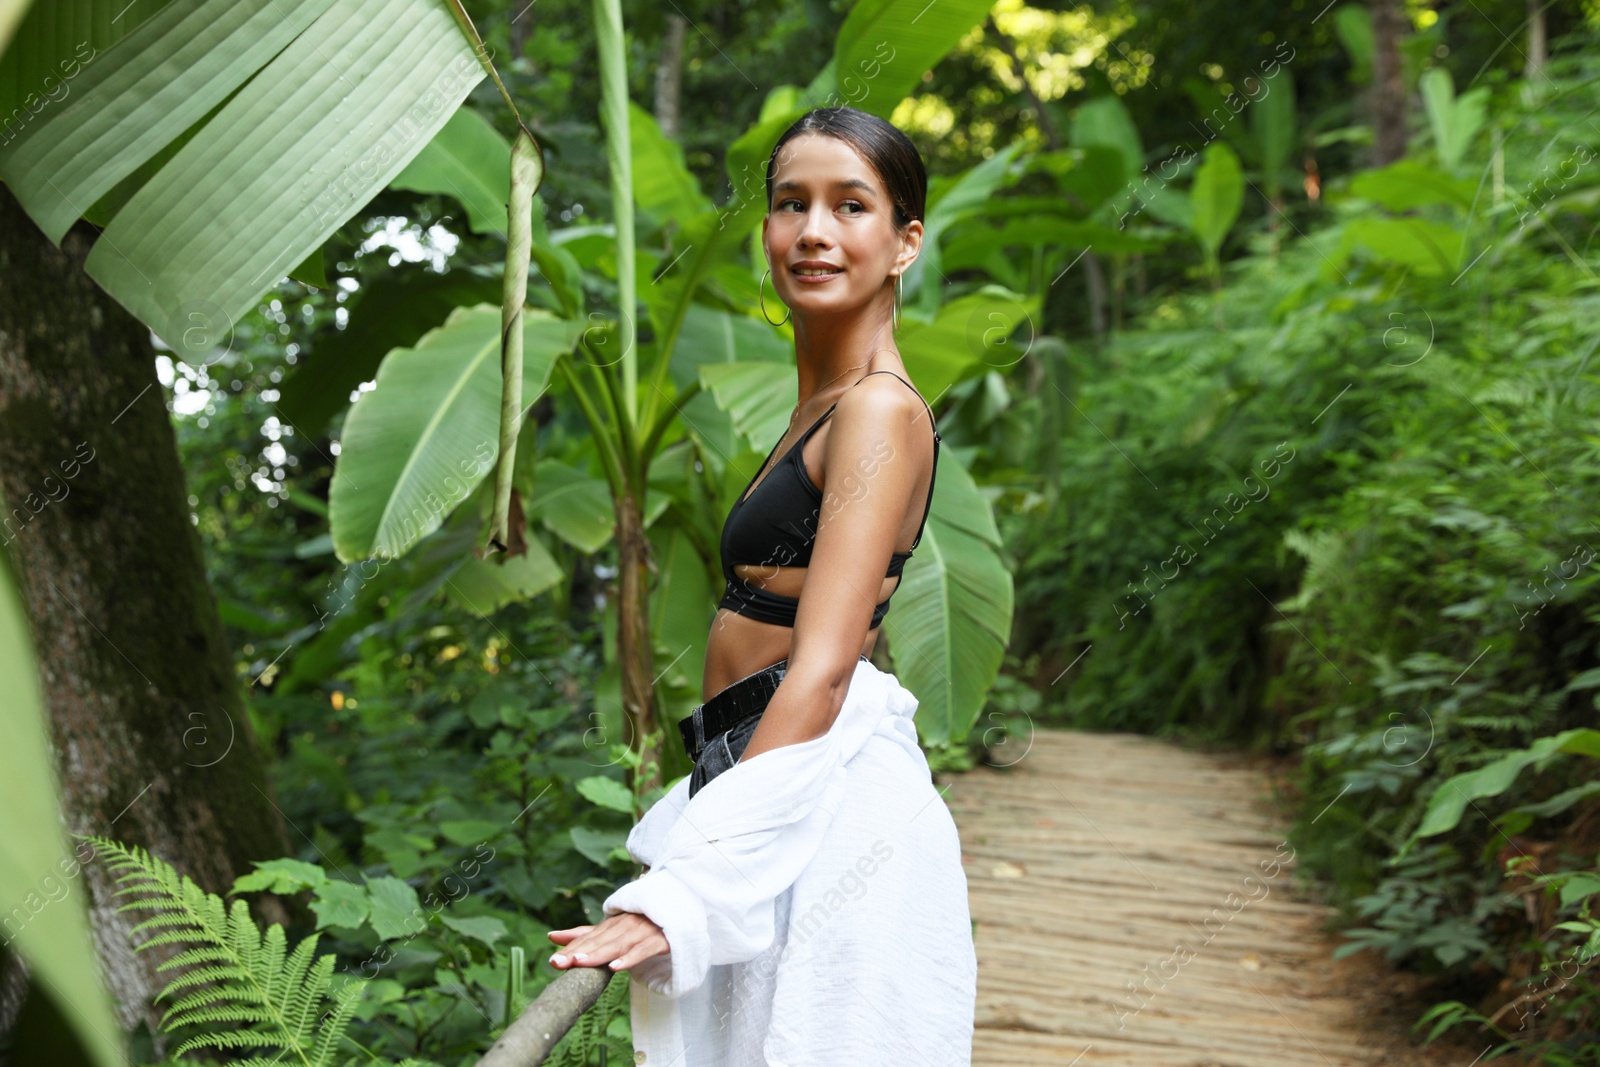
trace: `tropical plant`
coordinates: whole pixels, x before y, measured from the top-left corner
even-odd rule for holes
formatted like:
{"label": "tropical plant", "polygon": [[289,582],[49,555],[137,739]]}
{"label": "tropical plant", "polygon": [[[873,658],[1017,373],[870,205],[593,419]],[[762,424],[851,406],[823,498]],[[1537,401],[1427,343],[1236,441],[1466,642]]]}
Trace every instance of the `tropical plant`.
{"label": "tropical plant", "polygon": [[[567,459],[523,457],[515,483],[529,520],[588,555],[614,543],[618,562],[616,669],[602,693],[619,690],[620,733],[636,745],[661,734],[656,702],[679,715],[694,701],[704,656],[706,607],[713,598],[717,517],[743,482],[737,470],[783,431],[794,388],[779,336],[750,320],[756,289],[736,260],[756,217],[755,176],[778,132],[807,106],[837,97],[826,72],[804,92],[776,89],[762,118],[728,153],[734,200],[715,208],[649,114],[619,96],[605,95],[603,113],[618,219],[635,200],[641,215],[641,268],[654,278],[642,291],[651,329],[633,330],[629,233],[624,225],[613,229],[616,257],[602,261],[593,233],[533,231],[531,248],[551,289],[540,294],[551,310],[527,314],[544,334],[527,342],[534,370],[522,377],[527,396],[537,396],[548,382],[574,400],[588,430],[584,448]],[[474,442],[486,457],[494,396],[486,357],[493,349],[486,308],[472,327],[462,310],[410,350],[394,350],[383,362],[376,390],[353,408],[331,496],[335,544],[344,560],[404,552],[472,488]],[[1010,624],[1009,576],[1000,563],[987,503],[959,473],[937,483],[925,565],[907,575],[906,606],[888,628],[891,657],[927,711],[919,718],[930,740],[965,732],[995,674]],[[419,158],[407,186],[445,193],[502,186],[507,150],[494,133],[471,123],[446,130]],[[931,395],[979,369],[984,353],[966,334],[979,303],[1002,299],[978,294],[940,309],[932,286],[934,317],[907,325],[902,337],[924,366],[920,384]],[[1008,150],[930,212],[930,227],[983,200],[1013,154]],[[616,319],[585,312],[578,272],[598,270],[616,293]],[[962,27],[945,13],[903,38],[922,50],[950,47]],[[441,391],[426,371],[386,381],[388,364],[420,360],[423,349],[462,386]],[[911,4],[860,5],[886,35],[915,19]],[[552,568],[540,565],[538,582],[505,572],[498,582],[508,595],[533,595],[556,578]],[[620,64],[620,39],[603,19],[596,27],[602,62]],[[370,539],[371,518],[403,525],[409,515],[420,520],[380,545]],[[861,39],[841,30],[835,60],[876,69],[850,51]],[[441,480],[459,466],[466,477]]]}
{"label": "tropical plant", "polygon": [[319,934],[307,936],[288,952],[283,926],[271,925],[263,937],[243,899],[235,899],[230,909],[223,901],[142,848],[97,835],[80,835],[105,856],[108,867],[117,874],[117,895],[127,898],[118,910],[143,910],[155,913],[132,928],[133,933],[152,932],[135,947],[141,951],[160,946],[182,947],[158,969],[182,969],[157,998],[171,1000],[161,1025],[170,1034],[201,1028],[176,1046],[174,1058],[198,1048],[260,1051],[237,1061],[244,1067],[289,1063],[317,1067],[343,1062],[340,1047],[362,993],[359,981],[332,995],[334,956],[316,954]]}

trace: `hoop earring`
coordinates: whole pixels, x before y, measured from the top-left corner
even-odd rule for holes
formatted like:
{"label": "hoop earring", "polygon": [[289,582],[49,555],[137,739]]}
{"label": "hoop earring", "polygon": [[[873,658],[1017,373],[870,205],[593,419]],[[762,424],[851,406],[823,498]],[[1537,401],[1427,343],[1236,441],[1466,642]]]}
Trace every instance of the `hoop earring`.
{"label": "hoop earring", "polygon": [[784,318],[776,322],[771,320],[765,309],[763,288],[767,277],[771,274],[770,267],[764,274],[760,282],[758,282],[758,298],[763,316],[769,323],[776,326],[780,326],[788,321],[792,313],[792,309],[786,311]]}
{"label": "hoop earring", "polygon": [[896,330],[900,327],[900,306],[902,298],[901,283],[901,275],[897,274],[895,277],[895,300],[892,306],[892,328]]}

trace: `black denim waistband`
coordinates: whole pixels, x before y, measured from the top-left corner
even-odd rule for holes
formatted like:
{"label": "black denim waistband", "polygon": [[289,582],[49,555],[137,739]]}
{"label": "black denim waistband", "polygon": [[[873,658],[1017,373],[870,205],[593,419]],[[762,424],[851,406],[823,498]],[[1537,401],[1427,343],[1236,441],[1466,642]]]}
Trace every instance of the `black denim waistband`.
{"label": "black denim waistband", "polygon": [[[787,658],[729,684],[677,724],[690,760],[697,762],[705,743],[752,715],[763,712],[787,671]],[[858,661],[868,661],[867,656],[859,656]]]}

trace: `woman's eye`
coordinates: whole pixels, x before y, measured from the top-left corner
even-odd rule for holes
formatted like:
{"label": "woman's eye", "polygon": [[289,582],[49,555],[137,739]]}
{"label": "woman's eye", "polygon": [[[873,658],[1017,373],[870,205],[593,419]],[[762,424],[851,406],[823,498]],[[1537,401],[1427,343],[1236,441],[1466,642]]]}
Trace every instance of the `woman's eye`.
{"label": "woman's eye", "polygon": [[864,205],[854,201],[847,201],[840,205],[843,208],[853,207],[864,211]]}

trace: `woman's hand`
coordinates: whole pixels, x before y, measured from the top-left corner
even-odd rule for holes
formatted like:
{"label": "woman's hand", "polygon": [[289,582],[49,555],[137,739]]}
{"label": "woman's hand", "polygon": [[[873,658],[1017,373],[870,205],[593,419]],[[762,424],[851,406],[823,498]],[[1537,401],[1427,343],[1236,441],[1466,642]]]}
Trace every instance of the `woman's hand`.
{"label": "woman's hand", "polygon": [[620,912],[607,918],[599,925],[549,931],[548,937],[557,944],[566,946],[566,951],[553,954],[550,963],[559,969],[566,969],[572,966],[599,966],[609,963],[612,970],[621,971],[671,950],[662,929],[641,913]]}

